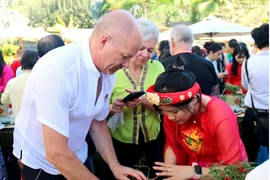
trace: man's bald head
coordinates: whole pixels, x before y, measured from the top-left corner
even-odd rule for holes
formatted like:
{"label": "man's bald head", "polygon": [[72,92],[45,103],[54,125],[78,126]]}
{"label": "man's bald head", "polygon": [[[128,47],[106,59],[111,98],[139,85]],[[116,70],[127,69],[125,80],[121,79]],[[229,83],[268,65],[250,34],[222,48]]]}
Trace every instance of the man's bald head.
{"label": "man's bald head", "polygon": [[[112,40],[117,41],[121,39],[125,39],[132,31],[136,30],[140,31],[140,28],[136,22],[136,18],[129,12],[124,10],[116,10],[111,12],[110,12],[101,17],[95,25],[93,30],[92,33],[92,38],[98,38],[103,35],[108,35],[110,36]],[[117,39],[113,38],[117,37]]]}
{"label": "man's bald head", "polygon": [[123,67],[128,68],[130,60],[138,51],[141,47],[142,43],[142,31],[136,19],[132,14],[127,11],[123,10],[118,10],[107,13],[99,19],[95,26],[93,30],[89,41],[90,45],[91,56],[96,67],[99,71],[108,74],[112,74]]}

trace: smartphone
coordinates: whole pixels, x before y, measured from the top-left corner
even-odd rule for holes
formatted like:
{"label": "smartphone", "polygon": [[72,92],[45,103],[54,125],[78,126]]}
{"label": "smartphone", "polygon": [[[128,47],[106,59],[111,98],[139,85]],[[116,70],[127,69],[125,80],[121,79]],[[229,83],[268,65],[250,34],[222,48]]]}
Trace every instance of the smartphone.
{"label": "smartphone", "polygon": [[132,92],[126,96],[123,100],[123,102],[134,101],[132,100],[137,99],[146,93],[143,91],[135,91],[137,92]]}

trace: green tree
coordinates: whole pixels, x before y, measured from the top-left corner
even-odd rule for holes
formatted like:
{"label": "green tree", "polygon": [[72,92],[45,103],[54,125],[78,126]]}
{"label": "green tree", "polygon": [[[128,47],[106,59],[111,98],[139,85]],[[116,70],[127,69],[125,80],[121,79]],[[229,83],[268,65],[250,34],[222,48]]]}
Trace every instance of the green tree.
{"label": "green tree", "polygon": [[9,27],[12,21],[14,21],[16,17],[16,15],[12,9],[13,8],[15,4],[15,0],[1,0],[0,11],[0,21],[4,27]]}
{"label": "green tree", "polygon": [[37,0],[28,10],[28,18],[31,24],[36,27],[38,26],[42,26],[46,28],[53,26],[57,23],[62,25],[64,27],[69,27],[88,28],[92,27],[95,21],[92,17],[91,12],[90,14],[91,1],[87,0],[60,0],[62,1],[54,0]]}

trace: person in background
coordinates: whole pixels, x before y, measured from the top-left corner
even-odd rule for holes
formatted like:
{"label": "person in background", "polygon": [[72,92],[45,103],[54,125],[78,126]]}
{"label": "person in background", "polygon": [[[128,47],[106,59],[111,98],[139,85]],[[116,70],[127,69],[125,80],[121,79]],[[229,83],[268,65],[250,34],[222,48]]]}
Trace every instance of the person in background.
{"label": "person in background", "polygon": [[[255,127],[256,117],[269,117],[269,24],[264,24],[257,28],[256,28],[251,31],[251,35],[255,42],[254,46],[260,50],[260,51],[251,57],[243,63],[242,68],[242,84],[244,88],[248,91],[245,97],[245,106],[247,107],[244,118],[242,122],[242,133],[241,137],[245,145],[246,150],[250,161],[255,162],[260,146],[262,145],[268,148],[268,154],[269,152],[269,129],[267,124],[265,128],[258,120]],[[251,95],[252,95],[257,116],[255,114],[252,107]],[[247,66],[250,82],[248,83],[246,70],[245,65],[247,61]]]}
{"label": "person in background", "polygon": [[227,56],[229,63],[233,62],[232,61],[232,55],[234,51],[234,50],[238,45],[238,43],[236,39],[231,39],[228,43],[229,49],[229,53],[228,51]]}
{"label": "person in background", "polygon": [[[208,54],[206,58],[205,59],[209,61],[213,64],[214,68],[220,83],[220,81],[227,77],[228,74],[225,72],[219,72],[218,66],[218,62],[222,53],[223,53],[222,48],[222,47],[219,43],[211,42],[212,43],[207,45],[210,45],[206,47],[207,49],[207,54]],[[218,96],[221,93],[219,88],[221,87],[217,86],[217,90],[215,94],[212,95]]]}
{"label": "person in background", "polygon": [[172,56],[170,52],[170,49],[166,49],[168,48],[164,49],[163,49],[160,54],[159,57],[159,61],[163,61],[162,60]]}
{"label": "person in background", "polygon": [[[57,35],[51,34],[53,35],[48,35],[40,39],[37,45],[37,49],[39,57],[40,58],[46,54],[48,52],[52,50],[65,45],[65,44],[61,37]],[[23,72],[21,67],[19,67],[16,72],[16,76],[18,76],[23,73]]]}
{"label": "person in background", "polygon": [[122,180],[126,180],[127,176],[131,176],[138,180],[146,180],[146,177],[140,172],[128,167],[122,166],[117,159],[112,143],[111,136],[107,124],[106,118],[109,112],[109,101],[115,79],[113,74],[119,69],[129,66],[130,59],[136,54],[141,47],[142,43],[141,31],[135,17],[127,11],[123,10],[115,10],[104,15],[97,21],[89,39],[79,43],[73,43],[58,48],[49,52],[40,59],[35,66],[29,76],[23,97],[22,106],[15,123],[14,134],[13,154],[23,162],[24,166],[22,172],[24,176],[25,180],[30,180],[37,179],[42,180],[83,179],[90,179],[97,180],[98,178],[86,168],[84,164],[87,158],[88,145],[85,141],[86,136],[89,132],[94,143],[101,156],[108,164],[116,179]]}
{"label": "person in background", "polygon": [[188,26],[181,24],[177,24],[179,25],[174,26],[171,32],[170,37],[170,48],[171,54],[172,56],[162,60],[161,62],[163,65],[165,69],[170,66],[173,65],[174,61],[180,56],[185,59],[186,66],[186,70],[191,71],[196,77],[197,81],[199,84],[203,93],[206,94],[210,95],[217,91],[216,86],[218,83],[218,79],[213,66],[211,62],[208,61],[204,58],[200,56],[193,54],[191,50],[192,49],[192,45],[194,41],[194,36],[191,30]]}
{"label": "person in background", "polygon": [[22,99],[27,80],[30,73],[32,69],[36,63],[38,59],[38,54],[36,50],[32,50],[28,49],[24,50],[23,54],[20,61],[21,61],[22,68],[23,70],[23,74],[10,80],[7,84],[6,88],[3,93],[1,97],[1,103],[4,104],[11,104],[14,115],[14,120],[16,120],[17,114],[18,114],[20,109],[21,109]]}
{"label": "person in background", "polygon": [[18,68],[19,67],[21,66],[20,61],[21,58],[23,53],[23,49],[22,46],[20,46],[15,55],[15,59],[11,64],[10,66],[13,72],[13,76],[16,77],[16,72]]}
{"label": "person in background", "polygon": [[57,35],[51,34],[53,35],[48,35],[40,39],[37,46],[38,54],[40,58],[42,57],[50,51],[57,48],[65,45],[65,44],[61,37]]}
{"label": "person in background", "polygon": [[158,49],[158,54],[160,55],[163,50],[166,49],[170,49],[169,42],[168,40],[163,40],[159,42]]}
{"label": "person in background", "polygon": [[[158,162],[153,168],[162,172],[157,173],[158,176],[167,176],[166,179],[184,180],[189,179],[199,179],[209,174],[209,167],[215,163],[225,165],[248,161],[244,146],[240,138],[237,121],[237,119],[231,108],[224,101],[219,98],[202,94],[199,86],[193,73],[186,70],[185,59],[178,57],[174,65],[159,76],[154,85],[150,86],[147,90],[146,98],[153,104],[156,110],[164,115],[164,129],[166,137],[166,142],[164,150],[164,163]],[[197,168],[194,168],[195,164]]]}
{"label": "person in background", "polygon": [[158,55],[156,51],[154,49],[154,53],[152,57],[151,56],[151,60],[158,60]]}
{"label": "person in background", "polygon": [[[219,73],[222,73],[227,72],[226,69],[226,68],[229,63],[227,56],[227,54],[225,52],[225,48],[226,48],[224,43],[220,43],[220,44],[222,47],[222,52],[223,52],[220,57],[218,61],[217,59],[217,68]],[[224,80],[226,79],[219,79],[219,91],[220,93],[224,92],[225,88],[225,82]]]}
{"label": "person in background", "polygon": [[202,54],[201,48],[198,46],[193,46],[192,49],[192,53],[200,56],[204,56]]}
{"label": "person in background", "polygon": [[[123,112],[124,125],[121,125],[114,130],[110,129],[113,140],[113,143],[117,157],[120,163],[129,167],[134,167],[134,165],[140,165],[141,159],[144,159],[144,166],[152,167],[156,161],[160,161],[160,156],[161,152],[159,151],[160,147],[160,120],[159,116],[153,108],[152,104],[144,97],[142,97],[136,101],[133,101],[125,103],[121,100],[132,91],[145,91],[149,86],[153,84],[160,73],[164,72],[164,68],[159,61],[152,61],[150,59],[154,52],[155,46],[157,45],[159,36],[159,31],[156,25],[152,22],[142,18],[137,20],[142,31],[143,35],[143,41],[142,46],[135,56],[132,57],[128,68],[124,68],[116,73],[116,82],[111,96],[110,115]],[[155,173],[151,167],[149,178],[155,178]],[[113,177],[101,178],[99,179],[113,179]]]}
{"label": "person in background", "polygon": [[12,69],[7,65],[3,57],[3,55],[1,51],[0,52],[0,93],[3,93],[9,80],[13,78],[14,76]]}
{"label": "person in background", "polygon": [[225,43],[220,43],[220,44],[222,47],[223,54],[222,52],[220,59],[221,62],[219,62],[223,64],[220,66],[223,66],[223,68],[226,68],[229,63],[229,61],[227,55],[225,51],[226,47]]}
{"label": "person in background", "polygon": [[201,49],[202,55],[204,58],[207,56],[207,50],[204,48]]}
{"label": "person in background", "polygon": [[[238,93],[242,94],[246,94],[247,93],[246,89],[242,86],[241,82],[242,70],[242,65],[245,60],[249,58],[249,54],[247,49],[245,46],[239,45],[235,48],[232,58],[233,58],[232,63],[229,64],[226,68],[228,75],[226,79],[225,77],[225,85],[236,86],[242,87]],[[227,88],[226,93],[226,94],[230,94],[233,92],[230,92]]]}

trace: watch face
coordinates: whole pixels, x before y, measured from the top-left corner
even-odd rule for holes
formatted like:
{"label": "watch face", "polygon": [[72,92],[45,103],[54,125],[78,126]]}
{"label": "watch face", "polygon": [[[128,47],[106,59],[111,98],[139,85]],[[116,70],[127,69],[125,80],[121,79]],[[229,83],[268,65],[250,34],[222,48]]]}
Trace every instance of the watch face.
{"label": "watch face", "polygon": [[195,173],[201,175],[202,174],[202,170],[201,166],[197,165],[195,165],[194,168]]}

